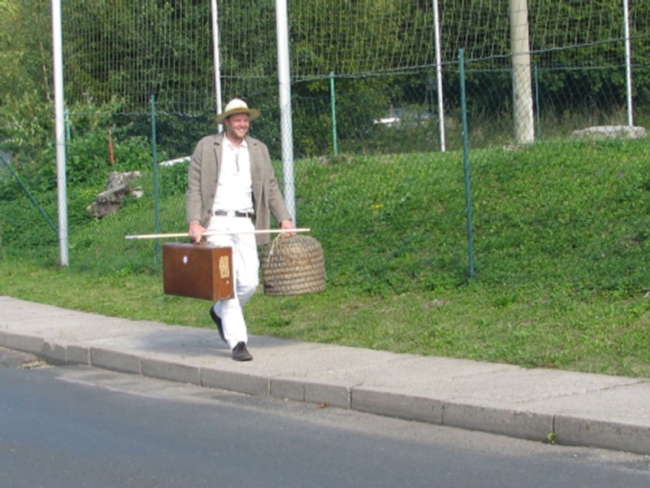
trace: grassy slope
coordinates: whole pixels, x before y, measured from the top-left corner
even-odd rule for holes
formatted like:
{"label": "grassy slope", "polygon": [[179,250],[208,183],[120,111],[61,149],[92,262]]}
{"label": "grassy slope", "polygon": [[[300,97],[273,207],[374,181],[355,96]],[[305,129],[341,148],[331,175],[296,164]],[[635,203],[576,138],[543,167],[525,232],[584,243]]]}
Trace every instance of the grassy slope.
{"label": "grassy slope", "polygon": [[[650,157],[649,142],[626,142],[536,145],[524,151],[473,151],[471,158],[473,228],[476,275],[469,281],[463,167],[459,153],[344,159],[328,163],[301,161],[296,167],[299,224],[313,228],[312,235],[324,245],[329,289],[318,296],[271,298],[258,293],[246,308],[252,333],[391,350],[617,374],[650,376],[650,329],[648,237],[650,233],[650,177],[646,167]],[[163,295],[157,274],[132,274],[132,270],[154,267],[153,244],[125,243],[121,236],[150,224],[142,202],[127,206],[120,216],[89,227],[71,238],[77,261],[104,270],[102,276],[36,267],[24,262],[0,261],[0,293],[107,314],[196,326],[210,326],[206,302]],[[162,202],[163,214],[182,222],[182,195]]]}

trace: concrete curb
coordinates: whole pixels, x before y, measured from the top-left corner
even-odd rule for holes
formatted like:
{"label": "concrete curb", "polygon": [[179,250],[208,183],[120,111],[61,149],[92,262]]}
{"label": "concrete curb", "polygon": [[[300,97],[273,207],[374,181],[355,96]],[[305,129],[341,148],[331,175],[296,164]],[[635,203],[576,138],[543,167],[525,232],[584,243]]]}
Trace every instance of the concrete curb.
{"label": "concrete curb", "polygon": [[[37,335],[0,330],[0,346],[36,355],[53,364],[84,365],[171,381],[186,383],[247,394],[326,405],[380,415],[465,429],[478,430],[512,437],[545,442],[551,437],[559,444],[595,447],[650,455],[650,419],[647,414],[634,421],[613,412],[584,413],[568,408],[566,404],[552,406],[550,400],[542,398],[538,404],[508,404],[497,401],[493,403],[418,392],[418,387],[411,392],[388,386],[360,384],[335,378],[326,382],[318,377],[298,376],[280,371],[266,374],[256,371],[235,370],[230,361],[219,364],[201,364],[200,359],[169,354],[164,356],[157,352],[139,354],[106,344],[88,344],[66,340],[45,339]],[[612,379],[612,384],[599,389],[581,391],[576,394],[577,402],[582,404],[589,395],[617,393],[611,390],[624,388],[627,395],[640,395],[650,401],[650,381],[643,379]]]}

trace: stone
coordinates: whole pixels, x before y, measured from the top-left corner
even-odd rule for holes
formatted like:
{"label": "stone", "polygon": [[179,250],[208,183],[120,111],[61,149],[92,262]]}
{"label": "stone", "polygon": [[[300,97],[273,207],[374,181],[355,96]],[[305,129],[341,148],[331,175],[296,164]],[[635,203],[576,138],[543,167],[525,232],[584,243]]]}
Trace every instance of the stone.
{"label": "stone", "polygon": [[588,128],[573,131],[571,137],[575,139],[592,139],[596,140],[611,139],[639,139],[647,137],[647,132],[644,127],[634,126],[596,126]]}
{"label": "stone", "polygon": [[87,207],[87,211],[95,218],[103,218],[118,211],[126,196],[132,194],[138,198],[142,196],[142,190],[131,188],[130,182],[141,177],[141,172],[137,171],[131,172],[110,172],[105,190],[97,195],[93,204]]}

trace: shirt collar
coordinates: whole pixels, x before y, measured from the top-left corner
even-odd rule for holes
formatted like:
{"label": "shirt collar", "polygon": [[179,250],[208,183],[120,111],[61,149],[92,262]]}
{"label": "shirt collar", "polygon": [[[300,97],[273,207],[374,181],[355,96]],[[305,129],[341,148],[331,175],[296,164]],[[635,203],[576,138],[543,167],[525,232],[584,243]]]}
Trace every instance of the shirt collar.
{"label": "shirt collar", "polygon": [[236,150],[243,147],[244,148],[248,148],[248,144],[246,138],[243,139],[241,143],[238,147],[233,146],[232,142],[224,135],[224,144],[234,150]]}

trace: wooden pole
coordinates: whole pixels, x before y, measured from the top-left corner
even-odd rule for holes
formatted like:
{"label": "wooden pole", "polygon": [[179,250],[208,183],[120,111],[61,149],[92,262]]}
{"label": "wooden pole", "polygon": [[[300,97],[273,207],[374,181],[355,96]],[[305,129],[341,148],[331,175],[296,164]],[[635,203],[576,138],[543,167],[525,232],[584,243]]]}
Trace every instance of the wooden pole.
{"label": "wooden pole", "polygon": [[[310,228],[297,228],[295,229],[280,229],[258,230],[243,232],[206,232],[201,235],[203,236],[226,235],[249,234],[270,234],[274,233],[283,234],[287,233],[310,232]],[[152,234],[136,235],[128,235],[124,238],[128,240],[151,239],[178,238],[189,237],[189,233],[185,232],[183,233]]]}

